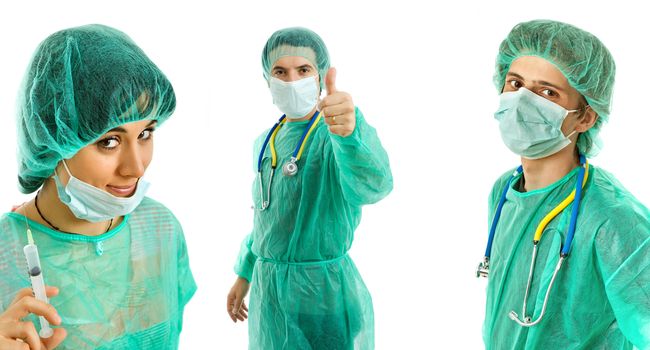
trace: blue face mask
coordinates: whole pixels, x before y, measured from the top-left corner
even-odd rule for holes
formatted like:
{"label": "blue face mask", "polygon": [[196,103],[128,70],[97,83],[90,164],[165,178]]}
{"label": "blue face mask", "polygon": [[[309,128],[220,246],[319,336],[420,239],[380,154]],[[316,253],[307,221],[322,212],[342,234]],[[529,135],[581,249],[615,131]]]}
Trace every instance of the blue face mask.
{"label": "blue face mask", "polygon": [[575,134],[575,130],[570,134],[565,136],[561,129],[564,120],[568,114],[579,110],[568,110],[524,88],[515,91],[502,93],[500,97],[500,105],[494,116],[499,122],[500,131],[504,143],[511,151],[525,158],[532,159],[544,158],[558,152],[571,143],[569,137]]}
{"label": "blue face mask", "polygon": [[56,184],[58,195],[60,200],[69,207],[72,212],[77,218],[91,222],[97,222],[106,221],[112,218],[125,215],[130,213],[141,203],[150,184],[144,180],[140,179],[137,184],[135,192],[129,197],[116,197],[105,191],[84,182],[74,177],[70,172],[65,161],[62,162],[69,177],[68,183],[65,187],[55,172],[54,179]]}

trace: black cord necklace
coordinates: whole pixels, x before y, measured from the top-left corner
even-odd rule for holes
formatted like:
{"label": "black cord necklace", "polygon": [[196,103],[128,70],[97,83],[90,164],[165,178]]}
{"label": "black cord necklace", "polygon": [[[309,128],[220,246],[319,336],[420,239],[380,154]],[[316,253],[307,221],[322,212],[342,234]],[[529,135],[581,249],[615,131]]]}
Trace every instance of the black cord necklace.
{"label": "black cord necklace", "polygon": [[[46,219],[40,210],[38,204],[38,195],[40,194],[40,190],[35,197],[35,206],[40,217],[50,226],[55,230],[57,231],[61,231],[57,226],[53,225],[50,221]],[[105,233],[109,231],[111,229],[113,222],[113,218],[111,218],[110,221],[109,225],[105,232]]]}

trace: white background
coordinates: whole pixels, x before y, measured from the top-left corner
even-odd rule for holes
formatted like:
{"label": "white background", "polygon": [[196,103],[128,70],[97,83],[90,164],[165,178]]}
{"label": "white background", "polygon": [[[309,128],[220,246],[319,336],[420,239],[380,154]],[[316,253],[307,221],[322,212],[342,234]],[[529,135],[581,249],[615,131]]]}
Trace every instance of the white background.
{"label": "white background", "polygon": [[14,111],[17,90],[31,54],[41,40],[58,29],[91,23],[103,23],[125,31],[162,68],[176,89],[178,105],[174,116],[157,131],[155,157],[146,175],[153,184],[149,195],[169,206],[184,226],[198,291],[186,308],[181,348],[247,348],[246,324],[233,324],[225,312],[225,297],[235,277],[232,268],[242,239],[251,230],[252,141],[274,122],[279,114],[273,105],[261,71],[260,54],[266,39],[277,29],[290,26],[307,26],[321,35],[329,49],[333,65],[338,69],[338,89],[350,92],[371,125],[375,126],[390,157],[395,184],[393,193],[380,203],[367,207],[351,253],[374,299],[377,349],[453,348],[474,349],[482,348],[481,332],[486,281],[474,279],[474,268],[483,255],[487,233],[487,196],[496,177],[518,164],[518,158],[503,147],[493,115],[499,99],[492,82],[497,47],[516,23],[541,17],[569,22],[598,36],[612,52],[618,66],[612,119],[602,133],[606,148],[592,163],[613,172],[643,203],[650,204],[647,157],[649,121],[647,87],[650,77],[650,61],[648,11],[618,2],[573,1],[512,2],[462,1],[424,5],[408,1],[391,1],[388,6],[376,3],[329,2],[229,1],[222,3],[106,1],[31,1],[4,3],[0,9],[0,181],[0,205],[6,209],[31,197],[19,194],[16,184]]}

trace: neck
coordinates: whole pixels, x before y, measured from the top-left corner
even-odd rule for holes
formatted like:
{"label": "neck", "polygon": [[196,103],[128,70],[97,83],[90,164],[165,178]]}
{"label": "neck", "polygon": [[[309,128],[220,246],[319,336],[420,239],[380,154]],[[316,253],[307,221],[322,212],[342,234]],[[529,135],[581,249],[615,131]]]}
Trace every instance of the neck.
{"label": "neck", "polygon": [[546,187],[561,179],[579,165],[579,157],[575,145],[571,145],[560,151],[550,156],[544,158],[532,160],[532,159],[521,158],[524,171],[524,189],[526,192]]}
{"label": "neck", "polygon": [[[54,181],[51,179],[46,180],[42,188],[38,194],[38,208],[43,217],[48,221],[43,219],[36,209],[35,199],[25,204],[20,212],[30,219],[50,228],[53,228],[47,221],[58,228],[58,230],[64,233],[72,233],[90,236],[96,236],[105,233],[109,226],[111,220],[95,223],[79,219],[75,216],[66,205],[60,201]],[[119,220],[114,220],[112,227],[116,226]]]}
{"label": "neck", "polygon": [[309,120],[314,116],[317,111],[316,105],[308,114],[301,118],[297,119],[293,119],[285,118],[287,119],[286,122],[288,123],[293,122],[297,122]]}

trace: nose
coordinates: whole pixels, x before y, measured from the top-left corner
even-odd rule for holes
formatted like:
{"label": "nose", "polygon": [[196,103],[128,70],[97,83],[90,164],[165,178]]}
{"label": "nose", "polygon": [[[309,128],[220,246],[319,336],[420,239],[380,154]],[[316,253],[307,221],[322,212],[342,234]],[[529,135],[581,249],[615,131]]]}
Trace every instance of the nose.
{"label": "nose", "polygon": [[294,81],[298,80],[302,78],[299,73],[295,70],[291,69],[287,75],[287,81],[291,82]]}
{"label": "nose", "polygon": [[140,148],[137,144],[133,145],[129,145],[129,147],[125,147],[121,155],[121,160],[119,170],[120,175],[127,177],[139,178],[143,176],[146,169],[146,156],[142,153],[146,151],[141,147]]}

